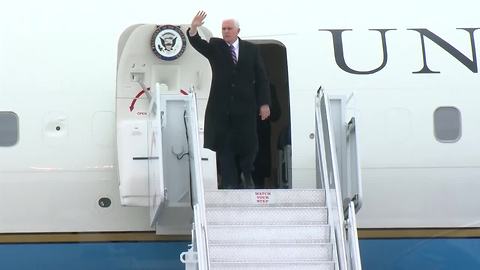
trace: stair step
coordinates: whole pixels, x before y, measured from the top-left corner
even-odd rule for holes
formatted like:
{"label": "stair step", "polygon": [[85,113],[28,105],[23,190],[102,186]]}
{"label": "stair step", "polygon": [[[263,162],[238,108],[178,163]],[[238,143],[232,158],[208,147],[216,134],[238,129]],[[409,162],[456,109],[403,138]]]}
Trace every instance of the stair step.
{"label": "stair step", "polygon": [[325,191],[316,189],[271,189],[260,189],[256,190],[229,190],[207,191],[205,193],[205,198],[206,206],[216,206],[220,205],[227,206],[254,206],[261,205],[284,206],[302,205],[307,206],[309,205],[314,206],[325,206]]}
{"label": "stair step", "polygon": [[255,261],[262,262],[276,262],[303,261],[307,260],[308,261],[318,260],[325,261],[331,261],[333,257],[333,244],[241,244],[209,244],[209,254],[210,262],[215,263],[220,262],[224,263],[247,262]]}
{"label": "stair step", "polygon": [[233,243],[245,242],[252,243],[326,243],[330,242],[330,227],[326,225],[289,225],[287,226],[281,225],[217,225],[210,225],[208,228],[209,243]]}
{"label": "stair step", "polygon": [[324,207],[210,207],[206,209],[206,218],[208,225],[274,225],[314,225],[327,224],[327,209]]}
{"label": "stair step", "polygon": [[247,262],[234,263],[218,262],[210,264],[212,270],[335,270],[335,262],[311,261],[294,261],[292,262],[287,262],[283,263],[275,262],[268,263],[262,262]]}

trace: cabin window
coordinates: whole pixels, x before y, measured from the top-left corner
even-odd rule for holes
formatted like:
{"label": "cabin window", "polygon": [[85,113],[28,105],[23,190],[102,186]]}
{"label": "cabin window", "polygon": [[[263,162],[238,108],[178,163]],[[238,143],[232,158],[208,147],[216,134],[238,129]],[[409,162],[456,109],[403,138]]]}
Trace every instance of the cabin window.
{"label": "cabin window", "polygon": [[461,116],[460,112],[457,108],[453,107],[440,107],[435,110],[434,115],[434,133],[436,138],[439,142],[446,143],[452,143],[456,142],[460,139],[461,135]]}
{"label": "cabin window", "polygon": [[12,146],[16,144],[18,140],[18,131],[19,127],[18,120],[18,115],[13,112],[4,112],[0,111],[0,147],[5,147]]}

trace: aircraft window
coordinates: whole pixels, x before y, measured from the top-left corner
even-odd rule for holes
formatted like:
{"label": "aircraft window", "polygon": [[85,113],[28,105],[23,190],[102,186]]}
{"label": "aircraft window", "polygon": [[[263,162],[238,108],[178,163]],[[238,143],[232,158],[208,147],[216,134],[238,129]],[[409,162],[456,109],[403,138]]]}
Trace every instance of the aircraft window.
{"label": "aircraft window", "polygon": [[19,127],[18,122],[18,115],[13,112],[1,112],[0,110],[0,147],[3,147],[12,146],[16,144],[18,140],[18,131]]}
{"label": "aircraft window", "polygon": [[434,115],[434,131],[436,139],[440,142],[445,143],[452,143],[456,142],[460,139],[461,135],[461,116],[460,112],[457,108],[453,107],[440,107],[435,110]]}

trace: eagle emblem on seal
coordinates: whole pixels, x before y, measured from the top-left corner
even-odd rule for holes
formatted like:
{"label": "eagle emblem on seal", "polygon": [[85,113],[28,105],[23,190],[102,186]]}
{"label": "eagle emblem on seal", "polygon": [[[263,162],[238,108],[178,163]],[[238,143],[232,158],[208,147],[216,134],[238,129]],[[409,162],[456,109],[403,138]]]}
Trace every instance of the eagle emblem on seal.
{"label": "eagle emblem on seal", "polygon": [[151,46],[154,54],[158,57],[163,60],[170,61],[177,59],[182,55],[185,50],[186,46],[186,39],[185,35],[182,30],[178,26],[170,25],[157,26],[157,27],[152,36],[151,41]]}

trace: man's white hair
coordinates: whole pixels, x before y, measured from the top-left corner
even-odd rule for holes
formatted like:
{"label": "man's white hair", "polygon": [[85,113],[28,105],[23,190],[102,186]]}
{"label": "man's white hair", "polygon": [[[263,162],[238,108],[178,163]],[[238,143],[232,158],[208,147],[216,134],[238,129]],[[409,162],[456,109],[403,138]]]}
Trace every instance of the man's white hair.
{"label": "man's white hair", "polygon": [[239,21],[237,19],[231,18],[229,19],[222,20],[224,21],[222,22],[229,21],[233,21],[236,28],[239,29],[240,27]]}

